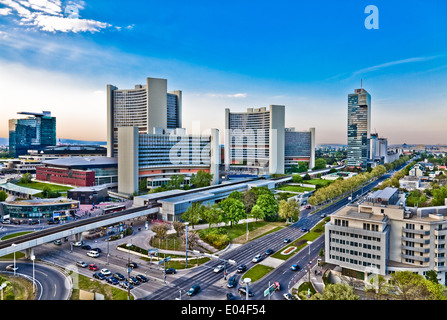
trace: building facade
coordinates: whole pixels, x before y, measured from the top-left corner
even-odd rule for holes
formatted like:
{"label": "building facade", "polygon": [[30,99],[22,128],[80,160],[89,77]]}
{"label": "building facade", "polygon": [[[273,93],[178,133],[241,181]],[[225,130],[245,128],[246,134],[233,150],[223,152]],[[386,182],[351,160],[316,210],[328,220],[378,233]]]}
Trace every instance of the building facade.
{"label": "building facade", "polygon": [[154,128],[160,128],[164,130],[179,128],[182,126],[182,91],[177,91],[167,92],[167,79],[147,78],[145,85],[135,85],[135,89],[119,89],[112,85],[107,85],[107,155],[110,157],[116,157],[118,153],[118,128],[123,127],[137,127],[140,133],[153,133]]}
{"label": "building facade", "polygon": [[268,109],[264,107],[256,109],[248,108],[246,112],[232,112],[227,108],[225,112],[225,171],[237,173],[240,172],[258,174],[265,174],[284,173],[285,145],[285,106],[277,105],[271,105]]}
{"label": "building facade", "polygon": [[123,142],[119,149],[123,151],[118,154],[118,192],[122,194],[132,194],[138,190],[139,184],[143,179],[147,179],[147,187],[151,189],[168,183],[173,175],[182,175],[186,178],[184,183],[188,185],[190,177],[200,171],[210,172],[213,176],[212,184],[217,184],[219,180],[220,150],[218,129],[211,129],[209,134],[194,135],[186,133],[185,129],[177,129],[167,133],[152,134],[140,133],[137,127],[125,127],[118,130],[119,139]]}
{"label": "building facade", "polygon": [[365,89],[361,88],[362,89],[355,89],[355,94],[348,94],[348,110],[347,161],[347,166],[366,169],[368,161],[370,158],[369,153],[370,149],[369,142],[370,144],[371,102],[371,96]]}
{"label": "building facade", "polygon": [[315,166],[315,128],[310,128],[309,131],[295,131],[295,128],[286,128],[285,133],[285,170],[290,169],[293,165],[298,166],[300,162],[307,162],[310,170]]}
{"label": "building facade", "polygon": [[436,272],[440,283],[446,284],[447,264],[446,246],[447,242],[447,206],[424,208],[409,208],[405,206],[405,198],[398,194],[398,188],[385,188],[381,193],[373,194],[360,203],[350,205],[331,215],[325,229],[325,254],[326,262],[336,264],[344,270],[353,270],[364,276],[360,279],[366,280],[370,274],[388,276],[395,271],[409,271],[424,275],[432,269]]}
{"label": "building facade", "polygon": [[117,160],[116,158],[103,157],[69,157],[63,158],[49,160],[42,161],[42,166],[36,167],[36,180],[74,186],[85,187],[106,184],[117,184],[118,175]]}
{"label": "building facade", "polygon": [[27,154],[29,150],[40,151],[46,147],[56,145],[56,118],[51,116],[51,112],[47,111],[43,111],[42,113],[20,112],[17,114],[29,115],[29,117],[21,119],[9,119],[9,149],[11,157],[17,157]]}

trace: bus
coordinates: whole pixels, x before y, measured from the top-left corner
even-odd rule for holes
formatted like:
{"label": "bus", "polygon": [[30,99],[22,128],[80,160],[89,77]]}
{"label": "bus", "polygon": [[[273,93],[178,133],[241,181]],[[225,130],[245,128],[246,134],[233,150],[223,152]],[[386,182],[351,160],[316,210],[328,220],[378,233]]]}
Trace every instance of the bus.
{"label": "bus", "polygon": [[110,205],[103,208],[104,215],[105,214],[119,212],[125,210],[126,210],[126,206],[123,204],[121,205]]}

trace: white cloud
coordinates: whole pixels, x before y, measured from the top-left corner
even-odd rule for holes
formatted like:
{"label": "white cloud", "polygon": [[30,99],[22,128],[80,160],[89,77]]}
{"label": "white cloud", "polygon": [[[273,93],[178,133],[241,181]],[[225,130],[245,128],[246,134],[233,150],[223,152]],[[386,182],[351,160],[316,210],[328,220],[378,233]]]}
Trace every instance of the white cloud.
{"label": "white cloud", "polygon": [[81,19],[79,15],[79,10],[84,8],[84,1],[70,1],[63,7],[60,0],[0,0],[0,3],[7,7],[0,9],[0,15],[12,15],[15,11],[19,19],[20,26],[35,27],[40,30],[50,32],[72,32],[76,33],[81,32],[98,32],[102,29],[112,26],[108,23],[89,19]]}
{"label": "white cloud", "polygon": [[224,98],[222,97],[231,98],[245,98],[247,97],[247,93],[242,93],[228,94],[224,94],[208,93],[207,96],[211,97]]}

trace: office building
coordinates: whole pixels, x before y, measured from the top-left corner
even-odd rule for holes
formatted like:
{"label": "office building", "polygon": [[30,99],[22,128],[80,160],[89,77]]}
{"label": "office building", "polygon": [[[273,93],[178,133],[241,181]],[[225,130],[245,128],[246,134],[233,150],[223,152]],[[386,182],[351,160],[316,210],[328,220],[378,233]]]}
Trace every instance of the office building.
{"label": "office building", "polygon": [[285,106],[279,105],[270,105],[268,109],[264,107],[260,108],[248,108],[246,112],[232,112],[227,108],[225,112],[225,170],[227,174],[248,173],[260,175],[277,173],[280,174],[284,173],[285,145]]}
{"label": "office building", "polygon": [[40,151],[46,147],[56,145],[56,118],[51,116],[51,112],[47,111],[43,111],[42,113],[22,112],[18,112],[18,114],[27,115],[30,117],[19,119],[9,119],[9,149],[11,157],[18,157],[22,155],[26,155],[29,151]]}
{"label": "office building", "polygon": [[65,158],[61,158],[42,161],[42,166],[36,167],[36,180],[41,181],[74,186],[85,187],[102,185],[104,184],[117,185],[118,174],[117,159],[109,157],[67,157]]}
{"label": "office building", "polygon": [[219,180],[220,150],[218,129],[211,129],[209,134],[194,135],[186,133],[185,129],[178,129],[165,133],[140,133],[138,127],[119,127],[118,132],[118,139],[121,141],[118,154],[118,192],[125,195],[132,194],[139,189],[139,184],[143,179],[147,179],[147,187],[151,189],[168,183],[173,175],[183,175],[185,179],[184,183],[189,184],[191,176],[199,171],[210,172],[213,176],[212,184],[217,184]]}
{"label": "office building", "polygon": [[315,128],[310,128],[309,131],[295,131],[295,128],[285,128],[285,170],[289,169],[294,165],[298,167],[300,162],[304,162],[308,163],[308,168],[311,169],[315,166]]}
{"label": "office building", "polygon": [[361,88],[362,89],[355,89],[355,94],[348,94],[348,117],[347,166],[357,168],[366,169],[369,158],[370,160],[369,153],[370,149],[369,144],[370,140],[371,106],[371,96],[365,89]]}
{"label": "office building", "polygon": [[167,92],[167,79],[147,78],[145,85],[135,85],[134,89],[119,89],[115,86],[111,85],[107,85],[107,153],[108,157],[116,157],[118,153],[118,128],[123,127],[137,127],[140,133],[153,133],[155,128],[160,128],[165,131],[171,129],[181,128],[182,124],[182,91],[177,91]]}
{"label": "office building", "polygon": [[416,208],[405,207],[405,194],[400,194],[397,188],[386,188],[372,193],[357,203],[351,204],[332,214],[329,221],[325,226],[325,261],[339,266],[342,270],[342,274],[357,275],[366,282],[369,275],[381,275],[386,277],[397,271],[409,271],[423,275],[432,269],[436,272],[440,283],[445,284],[447,271],[447,257],[445,253],[447,242],[447,206]]}

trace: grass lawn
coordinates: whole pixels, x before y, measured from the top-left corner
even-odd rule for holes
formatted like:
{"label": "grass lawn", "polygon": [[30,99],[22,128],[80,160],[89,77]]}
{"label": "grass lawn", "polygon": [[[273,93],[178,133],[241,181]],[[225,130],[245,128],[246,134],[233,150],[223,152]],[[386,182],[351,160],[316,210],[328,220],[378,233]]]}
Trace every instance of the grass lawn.
{"label": "grass lawn", "polygon": [[319,179],[311,179],[309,180],[303,180],[303,182],[301,183],[307,184],[311,184],[315,185],[326,186],[333,182],[331,180]]}
{"label": "grass lawn", "polygon": [[260,279],[274,269],[273,267],[267,266],[260,264],[258,264],[248,270],[241,278],[242,279],[246,278],[250,278],[252,282],[254,282]]}
{"label": "grass lawn", "polygon": [[51,184],[47,183],[33,181],[29,183],[22,183],[20,182],[14,183],[19,186],[24,187],[40,190],[42,190],[45,186],[49,187],[51,191],[63,193],[74,188],[66,186],[61,185]]}
{"label": "grass lawn", "polygon": [[304,192],[316,190],[314,189],[316,188],[306,187],[291,185],[284,185],[278,188],[280,190],[292,192],[298,192],[302,193]]}

